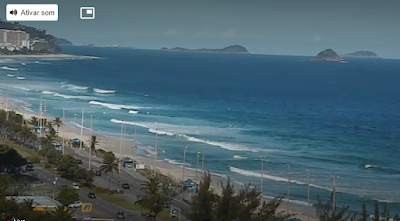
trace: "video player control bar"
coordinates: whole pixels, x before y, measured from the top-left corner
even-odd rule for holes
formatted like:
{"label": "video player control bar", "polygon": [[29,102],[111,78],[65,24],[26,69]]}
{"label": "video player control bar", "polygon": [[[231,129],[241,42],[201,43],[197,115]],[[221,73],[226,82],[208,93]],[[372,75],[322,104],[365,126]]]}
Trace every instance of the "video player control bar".
{"label": "video player control bar", "polygon": [[56,4],[7,4],[6,9],[6,20],[9,21],[58,21],[58,5]]}

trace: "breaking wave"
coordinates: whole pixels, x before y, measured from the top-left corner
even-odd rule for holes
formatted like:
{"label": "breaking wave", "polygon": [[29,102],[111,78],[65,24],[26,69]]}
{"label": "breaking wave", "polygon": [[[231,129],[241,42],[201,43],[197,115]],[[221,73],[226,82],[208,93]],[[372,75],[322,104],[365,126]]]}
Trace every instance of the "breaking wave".
{"label": "breaking wave", "polygon": [[81,96],[67,95],[54,92],[50,91],[42,91],[42,94],[52,95],[56,97],[59,97],[67,99],[76,99],[85,100],[89,100],[93,99],[93,97],[87,96]]}
{"label": "breaking wave", "polygon": [[20,80],[25,80],[25,77],[15,77]]}
{"label": "breaking wave", "polygon": [[25,91],[30,91],[31,89],[20,86],[13,86],[14,88]]}
{"label": "breaking wave", "polygon": [[164,160],[171,164],[178,165],[190,166],[190,164],[181,162],[177,162],[176,160],[165,158]]}
{"label": "breaking wave", "polygon": [[139,112],[140,111],[131,110],[127,113],[134,114],[138,114]]}
{"label": "breaking wave", "polygon": [[236,159],[246,159],[246,157],[243,157],[239,155],[234,155],[233,158]]}
{"label": "breaking wave", "polygon": [[[144,123],[128,121],[125,121],[114,119],[109,120],[114,123],[122,123],[141,127],[148,128],[148,132],[163,135],[177,137],[181,138],[194,142],[207,144],[212,146],[216,146],[227,150],[234,151],[258,152],[259,151],[243,145],[230,143],[217,141],[206,140],[198,138],[181,133],[165,131],[157,129],[150,127]],[[165,124],[159,124],[161,125],[166,126]]]}
{"label": "breaking wave", "polygon": [[[259,172],[245,170],[238,168],[230,166],[229,169],[231,172],[246,176],[253,177],[261,178],[261,173]],[[263,178],[279,182],[288,182],[288,179],[286,178],[270,175],[264,173],[263,176]],[[308,183],[295,180],[291,179],[293,180],[290,180],[290,183],[292,183],[300,185],[308,185],[306,184]],[[331,191],[332,189],[316,185],[312,184],[309,185],[312,187],[316,187],[314,188],[322,189],[326,190]]]}
{"label": "breaking wave", "polygon": [[75,85],[73,84],[68,84],[60,86],[63,88],[66,88],[70,90],[87,90],[88,88],[89,87]]}
{"label": "breaking wave", "polygon": [[18,71],[18,69],[17,68],[13,68],[6,66],[2,66],[1,69],[12,71]]}
{"label": "breaking wave", "polygon": [[111,94],[117,92],[114,90],[107,90],[103,89],[93,88],[93,90],[95,93],[104,94]]}
{"label": "breaking wave", "polygon": [[8,74],[6,75],[9,77],[14,77],[16,75]]}
{"label": "breaking wave", "polygon": [[127,105],[115,104],[107,103],[96,101],[90,101],[89,104],[102,106],[107,108],[116,110],[125,109],[134,109],[149,108],[147,107],[140,107],[131,105]]}

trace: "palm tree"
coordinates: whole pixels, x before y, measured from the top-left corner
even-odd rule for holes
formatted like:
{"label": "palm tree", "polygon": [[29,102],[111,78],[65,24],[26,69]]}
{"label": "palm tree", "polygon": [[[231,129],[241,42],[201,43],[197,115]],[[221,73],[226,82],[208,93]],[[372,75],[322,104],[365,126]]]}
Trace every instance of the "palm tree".
{"label": "palm tree", "polygon": [[52,215],[54,220],[61,221],[70,221],[75,220],[72,217],[72,210],[69,210],[68,207],[62,206],[60,206],[56,208],[56,210],[51,212]]}
{"label": "palm tree", "polygon": [[111,186],[111,179],[113,175],[114,172],[119,173],[118,166],[118,165],[119,164],[115,163],[115,159],[116,159],[113,153],[110,151],[105,154],[103,158],[104,164],[100,166],[100,171],[104,172],[104,173],[109,175],[109,180],[108,189],[110,194],[111,192],[110,188]]}
{"label": "palm tree", "polygon": [[56,117],[53,121],[54,124],[57,128],[57,136],[59,133],[59,128],[63,126],[63,123],[61,119],[59,118],[61,117]]}
{"label": "palm tree", "polygon": [[149,180],[142,184],[142,190],[144,190],[146,194],[152,194],[150,195],[158,194],[160,191],[162,187],[162,184],[160,180],[158,175],[154,176],[152,176]]}
{"label": "palm tree", "polygon": [[100,142],[97,140],[97,136],[93,136],[95,135],[91,136],[90,145],[90,149],[92,154],[94,152],[95,154],[96,149],[96,145]]}

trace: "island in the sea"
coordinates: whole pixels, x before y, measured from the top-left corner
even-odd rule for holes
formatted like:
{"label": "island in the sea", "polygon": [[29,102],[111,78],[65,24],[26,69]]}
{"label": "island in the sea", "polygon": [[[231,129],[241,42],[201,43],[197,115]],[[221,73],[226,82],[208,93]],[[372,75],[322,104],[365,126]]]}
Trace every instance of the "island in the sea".
{"label": "island in the sea", "polygon": [[201,49],[197,49],[193,50],[179,47],[172,48],[170,49],[164,47],[159,50],[168,51],[174,51],[189,52],[208,53],[223,53],[242,54],[249,54],[248,50],[244,47],[239,45],[232,45],[221,49],[204,49],[206,48]]}
{"label": "island in the sea", "polygon": [[342,61],[343,59],[343,58],[339,56],[336,52],[331,49],[327,49],[317,54],[312,60],[323,61]]}
{"label": "island in the sea", "polygon": [[353,53],[349,53],[344,55],[341,56],[343,57],[360,58],[380,58],[376,53],[369,51],[365,50],[363,51],[358,51]]}

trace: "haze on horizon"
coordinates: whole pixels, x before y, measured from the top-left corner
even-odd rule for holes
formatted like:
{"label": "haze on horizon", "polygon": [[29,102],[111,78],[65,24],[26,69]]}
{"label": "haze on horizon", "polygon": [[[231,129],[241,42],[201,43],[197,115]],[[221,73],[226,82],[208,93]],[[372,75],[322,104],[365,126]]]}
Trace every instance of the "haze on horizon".
{"label": "haze on horizon", "polygon": [[[45,29],[51,34],[71,41],[74,45],[93,44],[97,46],[116,45],[147,49],[159,49],[163,47],[183,47],[191,49],[204,48],[220,48],[237,44],[246,47],[251,53],[260,54],[295,55],[315,55],[324,49],[331,48],[340,54],[344,54],[361,50],[370,50],[385,58],[400,58],[399,46],[400,42],[400,1],[392,0],[383,1],[369,0],[336,1],[306,0],[295,1],[289,0],[272,1],[242,0],[223,0],[219,1],[205,0],[188,1],[182,0],[123,0],[115,1],[93,0],[80,1],[76,0],[65,1],[57,0],[43,0],[35,2],[43,4],[50,3],[59,5],[59,22],[20,22],[26,25]],[[92,20],[80,20],[79,8],[83,6],[94,6],[96,10],[96,18]],[[4,0],[0,4],[4,9],[7,4],[27,3],[20,0]],[[0,18],[6,20],[3,13]]]}

